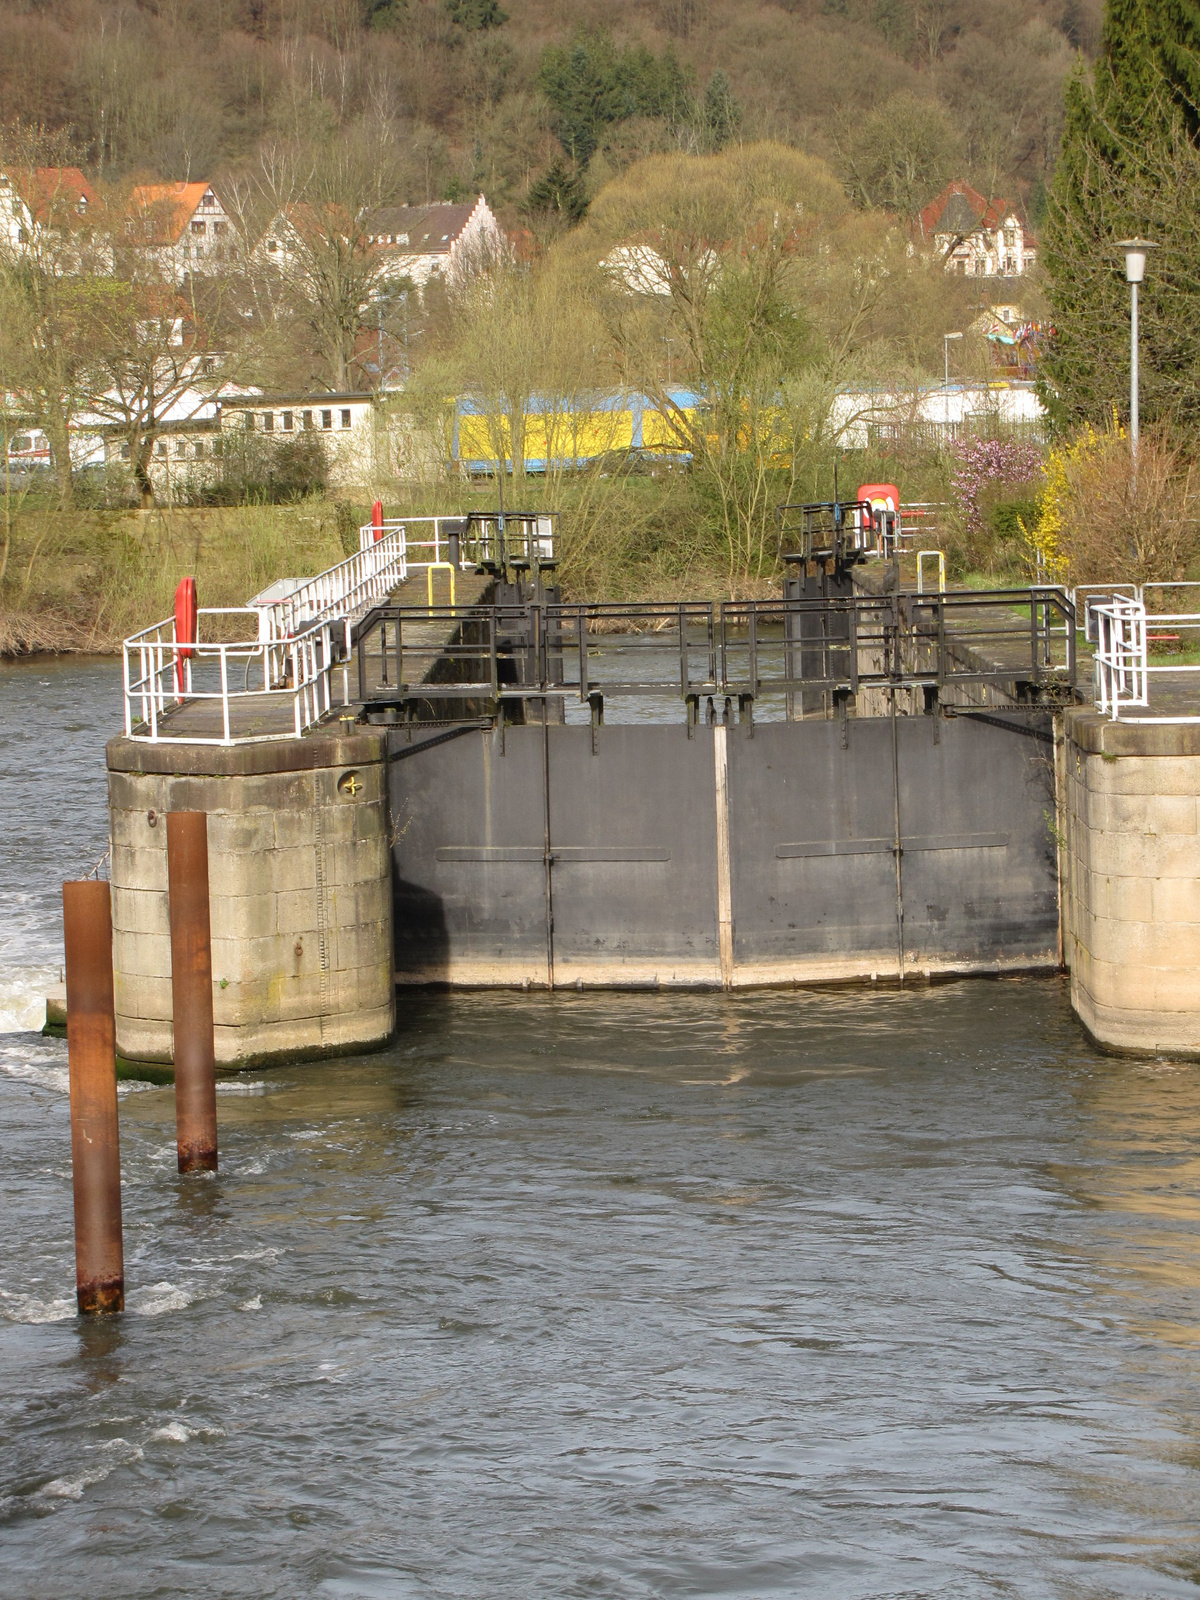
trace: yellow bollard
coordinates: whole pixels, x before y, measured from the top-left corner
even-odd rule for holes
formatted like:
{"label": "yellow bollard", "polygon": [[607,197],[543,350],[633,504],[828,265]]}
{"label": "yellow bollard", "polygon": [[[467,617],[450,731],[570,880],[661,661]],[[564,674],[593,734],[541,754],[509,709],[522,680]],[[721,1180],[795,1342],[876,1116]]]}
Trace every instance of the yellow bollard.
{"label": "yellow bollard", "polygon": [[917,553],[917,591],[919,595],[924,593],[924,586],[923,575],[925,558],[936,556],[938,564],[938,594],[945,593],[946,570],[944,553],[940,550],[922,550]]}
{"label": "yellow bollard", "polygon": [[455,573],[453,565],[449,562],[435,561],[429,564],[427,571],[427,603],[431,608],[433,604],[433,574],[435,570],[444,570],[449,574],[450,586],[450,596],[449,603],[452,607],[455,603]]}

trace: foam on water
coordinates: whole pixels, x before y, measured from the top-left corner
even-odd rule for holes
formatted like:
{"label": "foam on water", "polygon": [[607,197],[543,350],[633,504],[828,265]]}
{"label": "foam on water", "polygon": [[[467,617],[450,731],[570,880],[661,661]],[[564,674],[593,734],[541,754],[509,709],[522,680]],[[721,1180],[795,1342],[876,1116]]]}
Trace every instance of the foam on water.
{"label": "foam on water", "polygon": [[12,1078],[26,1081],[58,1095],[67,1095],[69,1091],[66,1040],[42,1039],[36,1035],[17,1039],[10,1034],[5,1042],[0,1044],[0,1072]]}
{"label": "foam on water", "polygon": [[60,966],[45,964],[22,966],[0,964],[0,1035],[39,1031],[46,1022],[46,997],[59,983]]}

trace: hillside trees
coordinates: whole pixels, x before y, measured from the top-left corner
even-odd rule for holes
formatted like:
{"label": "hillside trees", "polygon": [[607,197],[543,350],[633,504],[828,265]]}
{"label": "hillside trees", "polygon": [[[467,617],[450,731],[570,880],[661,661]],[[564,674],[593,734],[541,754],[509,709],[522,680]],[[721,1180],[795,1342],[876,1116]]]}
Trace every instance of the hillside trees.
{"label": "hillside trees", "polygon": [[946,111],[934,101],[901,90],[864,116],[856,114],[845,121],[839,140],[839,164],[849,195],[864,207],[889,209],[911,220],[954,175],[963,154],[962,143]]}
{"label": "hillside trees", "polygon": [[1200,331],[1194,311],[1200,280],[1200,7],[1188,0],[1108,0],[1100,58],[1092,74],[1076,73],[1067,90],[1067,117],[1060,162],[1051,194],[1044,257],[1056,333],[1044,364],[1047,396],[1061,423],[1105,422],[1115,408],[1126,411],[1129,378],[1128,293],[1116,240],[1139,233],[1160,243],[1151,257],[1141,295],[1142,403],[1148,422],[1163,416],[1184,424],[1200,418]]}

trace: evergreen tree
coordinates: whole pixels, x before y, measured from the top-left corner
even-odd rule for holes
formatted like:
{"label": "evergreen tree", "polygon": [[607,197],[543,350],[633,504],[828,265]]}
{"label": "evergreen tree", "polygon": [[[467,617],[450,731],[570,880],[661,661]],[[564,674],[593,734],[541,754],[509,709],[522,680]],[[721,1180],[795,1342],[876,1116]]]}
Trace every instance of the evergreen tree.
{"label": "evergreen tree", "polygon": [[523,208],[531,217],[560,222],[571,227],[580,222],[588,209],[589,201],[581,174],[556,158],[550,166],[529,188]]}
{"label": "evergreen tree", "polygon": [[733,141],[741,124],[742,114],[740,106],[734,97],[728,76],[718,68],[710,78],[705,91],[702,108],[703,140],[706,149],[718,153]]}
{"label": "evergreen tree", "polygon": [[476,32],[502,26],[508,19],[508,13],[502,10],[496,0],[446,0],[446,8],[453,22],[467,32]]}
{"label": "evergreen tree", "polygon": [[607,32],[580,33],[568,47],[548,46],[542,55],[537,82],[553,109],[555,132],[568,155],[582,168],[590,161],[608,126],[639,116],[665,119],[670,126],[689,120],[694,108],[691,78],[669,45],[658,58],[644,46],[631,46],[619,53]]}
{"label": "evergreen tree", "polygon": [[1193,0],[1107,0],[1101,54],[1091,75],[1079,68],[1067,86],[1061,155],[1049,200],[1043,258],[1056,333],[1043,363],[1043,394],[1060,425],[1089,420],[1100,423],[1127,411],[1129,376],[1129,293],[1116,240],[1138,233],[1157,241],[1140,297],[1142,414],[1195,421],[1200,417],[1200,333],[1196,296],[1200,283],[1200,151],[1200,4]]}

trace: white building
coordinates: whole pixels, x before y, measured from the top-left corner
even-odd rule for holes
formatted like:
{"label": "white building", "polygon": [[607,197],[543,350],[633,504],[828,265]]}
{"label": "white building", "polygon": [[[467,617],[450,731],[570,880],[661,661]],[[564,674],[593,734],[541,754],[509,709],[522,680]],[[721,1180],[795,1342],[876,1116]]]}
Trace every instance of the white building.
{"label": "white building", "polygon": [[203,272],[230,259],[234,248],[234,225],[212,185],[205,181],[190,183],[168,183],[137,186],[132,190],[126,222],[126,237],[129,243],[157,262],[165,274],[178,283],[191,272]]}
{"label": "white building", "polygon": [[369,218],[368,227],[371,241],[384,258],[386,276],[391,279],[409,278],[422,293],[431,278],[438,277],[448,284],[460,282],[481,268],[503,257],[508,251],[507,240],[482,193],[474,202],[459,204],[444,202],[419,206],[407,205],[379,209]]}
{"label": "white building", "polygon": [[1022,275],[1036,264],[1037,248],[1013,203],[1007,199],[987,200],[969,185],[962,181],[949,184],[919,215],[918,229],[922,242],[931,244],[944,259],[946,270],[971,277],[1001,277]]}
{"label": "white building", "polygon": [[993,426],[1001,430],[1026,428],[1035,433],[1043,426],[1045,411],[1032,381],[1002,381],[998,382],[925,387],[908,392],[875,390],[844,390],[835,395],[829,414],[830,432],[840,447],[854,449],[898,442],[918,432],[943,443]]}
{"label": "white building", "polygon": [[95,210],[96,196],[80,169],[75,167],[0,170],[0,250],[11,259],[16,256],[39,257],[55,271],[75,270],[85,250],[88,233],[86,218]]}

